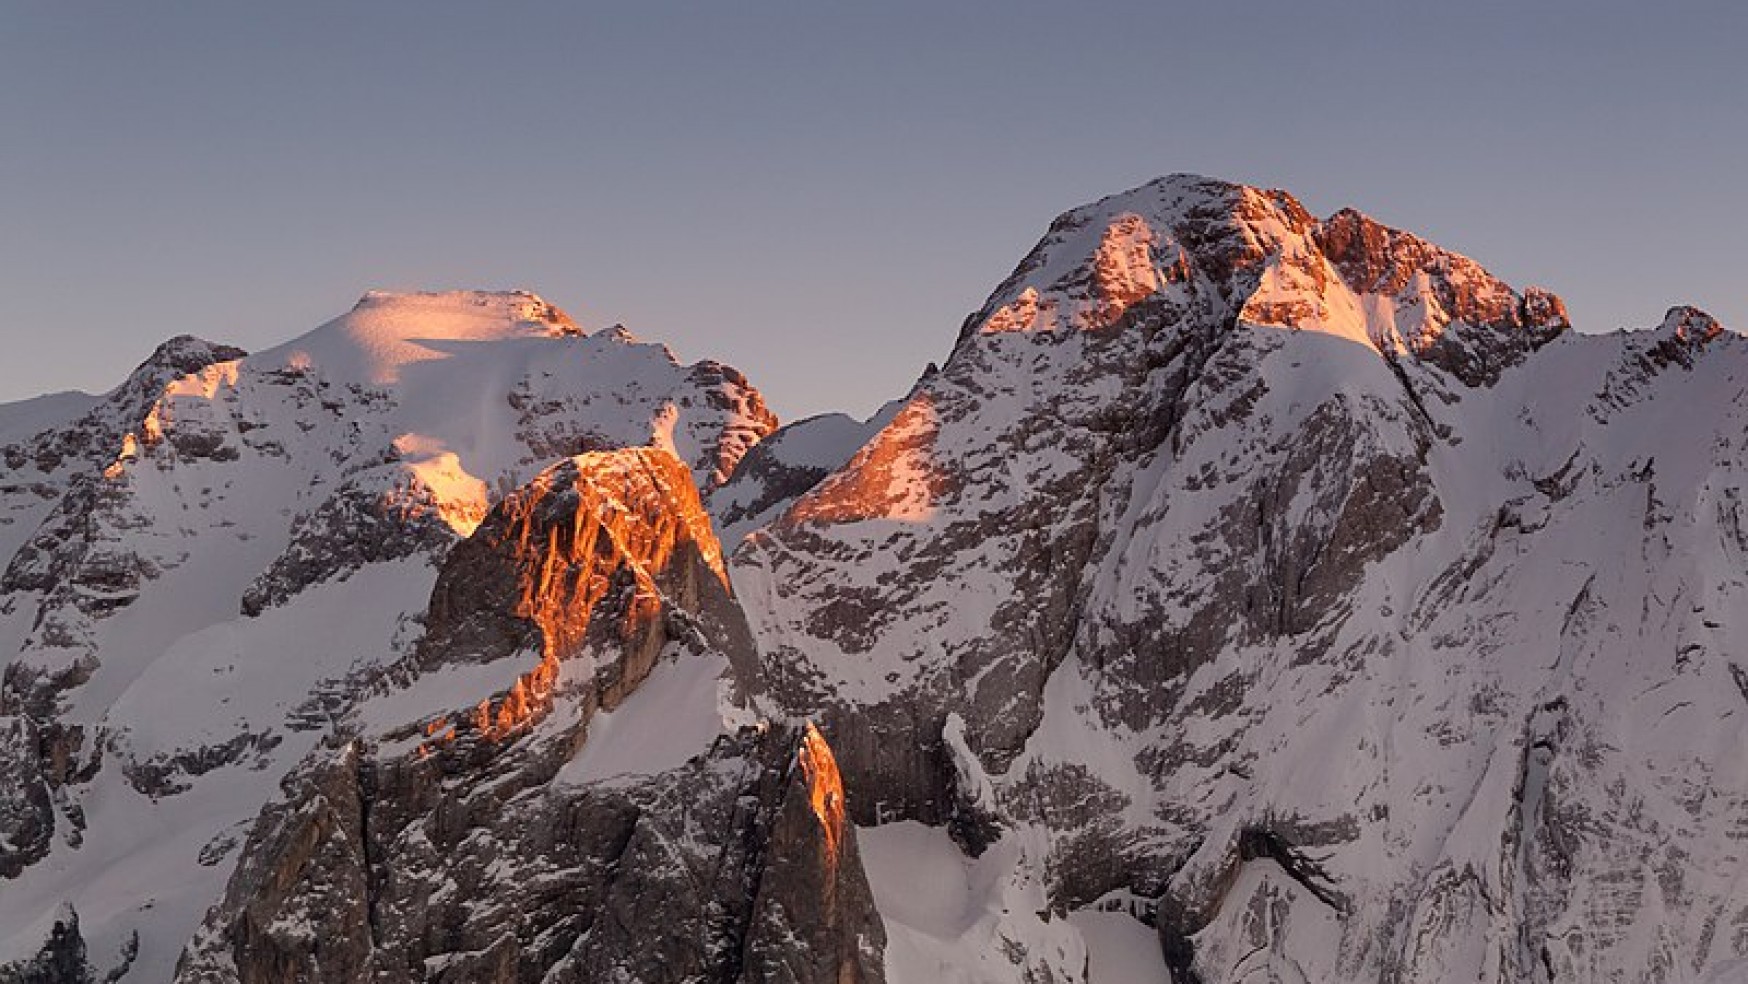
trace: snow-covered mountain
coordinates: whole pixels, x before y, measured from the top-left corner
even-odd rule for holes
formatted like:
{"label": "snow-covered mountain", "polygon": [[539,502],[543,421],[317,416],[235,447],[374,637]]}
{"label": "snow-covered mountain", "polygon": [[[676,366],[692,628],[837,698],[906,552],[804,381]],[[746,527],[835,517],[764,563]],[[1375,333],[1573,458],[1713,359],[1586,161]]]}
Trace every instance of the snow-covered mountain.
{"label": "snow-covered mountain", "polygon": [[58,395],[0,409],[0,645],[0,980],[383,981],[1591,981],[1723,982],[1748,979],[1748,906],[1738,901],[1748,814],[1745,550],[1742,514],[1748,345],[1691,307],[1642,332],[1577,334],[1554,294],[1507,286],[1472,261],[1347,209],[1320,221],[1286,193],[1176,175],[1067,213],[960,331],[949,358],[868,422],[831,414],[780,428],[744,376],[611,331],[588,333],[532,294],[368,295],[353,312],[286,346],[253,356],[189,338],[172,340],[110,395]]}
{"label": "snow-covered mountain", "polygon": [[776,423],[742,375],[717,363],[680,364],[663,346],[639,343],[620,328],[587,335],[556,309],[530,294],[459,293],[436,295],[367,295],[352,312],[287,345],[255,355],[186,338],[169,341],[113,393],[33,417],[31,435],[7,447],[0,504],[6,552],[0,634],[9,656],[4,679],[0,806],[0,961],[34,947],[68,901],[99,970],[133,960],[132,979],[166,980],[201,914],[220,894],[249,827],[288,769],[315,749],[372,681],[417,642],[441,560],[483,522],[491,506],[568,456],[628,447],[654,447],[681,460],[688,487],[714,488]]}

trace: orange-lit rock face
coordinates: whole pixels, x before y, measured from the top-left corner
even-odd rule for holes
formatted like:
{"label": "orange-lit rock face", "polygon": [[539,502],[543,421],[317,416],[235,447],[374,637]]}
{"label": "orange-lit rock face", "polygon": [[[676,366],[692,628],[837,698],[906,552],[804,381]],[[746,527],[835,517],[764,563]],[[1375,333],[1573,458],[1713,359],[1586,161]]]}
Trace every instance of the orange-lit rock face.
{"label": "orange-lit rock face", "polygon": [[1693,346],[1703,346],[1720,336],[1724,330],[1723,326],[1708,314],[1696,308],[1685,306],[1680,306],[1669,309],[1665,316],[1663,328],[1676,342]]}
{"label": "orange-lit rock face", "polygon": [[[669,452],[649,449],[586,454],[547,472],[501,506],[509,518],[509,545],[521,574],[522,593],[515,612],[538,623],[545,637],[545,653],[555,658],[573,653],[615,574],[627,572],[636,580],[638,602],[626,615],[634,624],[660,606],[656,577],[665,572],[681,544],[695,545],[712,572],[727,587],[720,550],[686,467]],[[635,625],[626,625],[626,639]]]}
{"label": "orange-lit rock face", "polygon": [[981,331],[988,334],[1029,331],[1048,326],[1057,305],[1054,299],[1043,301],[1039,292],[1035,287],[1026,287],[1015,300],[999,308],[984,321]]}
{"label": "orange-lit rock face", "polygon": [[1097,320],[1105,325],[1113,322],[1138,301],[1152,295],[1163,285],[1164,278],[1157,267],[1154,251],[1158,236],[1142,217],[1131,213],[1120,216],[1106,228],[1093,260],[1095,286],[1103,304]]}
{"label": "orange-lit rock face", "polygon": [[783,521],[787,524],[839,524],[875,519],[921,522],[933,514],[934,503],[947,491],[948,475],[935,459],[934,447],[940,424],[933,397],[924,390],[913,397],[892,421],[839,472],[795,504]]}
{"label": "orange-lit rock face", "polygon": [[[1084,305],[1072,305],[1069,320],[1083,329],[1101,329],[1118,321],[1131,307],[1188,276],[1188,260],[1181,247],[1161,241],[1161,237],[1143,216],[1124,212],[1105,226],[1091,260],[1091,294]],[[985,319],[980,331],[987,334],[1057,329],[1063,301],[1055,292],[1043,296],[1036,287],[1027,287],[1012,301],[996,310]]]}
{"label": "orange-lit rock face", "polygon": [[[1421,338],[1406,339],[1418,350],[1434,341],[1443,325],[1455,319],[1473,325],[1519,326],[1523,319],[1515,292],[1471,259],[1440,248],[1409,233],[1384,226],[1356,211],[1348,209],[1336,213],[1320,226],[1316,237],[1325,253],[1355,292],[1400,297],[1416,294],[1425,297],[1438,316]],[[1544,319],[1564,321],[1564,307],[1551,295],[1543,295],[1552,303],[1533,314]]]}
{"label": "orange-lit rock face", "polygon": [[845,796],[839,771],[832,750],[813,724],[809,722],[804,733],[798,755],[799,763],[808,786],[811,807],[821,826],[827,849],[828,863],[835,865],[843,835],[845,821]]}
{"label": "orange-lit rock face", "polygon": [[481,650],[481,642],[502,644],[505,637],[533,627],[541,662],[519,677],[507,692],[481,701],[467,720],[473,730],[496,739],[517,730],[549,709],[561,662],[576,654],[593,628],[596,639],[604,628],[630,652],[649,647],[666,597],[682,601],[696,595],[698,566],[728,590],[721,552],[686,466],[671,454],[654,447],[585,454],[556,465],[498,505],[472,537],[454,550],[434,592],[432,610],[434,651],[473,651],[482,659],[510,654]]}
{"label": "orange-lit rock face", "polygon": [[144,444],[153,447],[163,442],[177,424],[179,409],[195,411],[197,418],[212,412],[210,408],[202,409],[199,404],[211,404],[223,394],[236,389],[241,362],[232,360],[213,364],[168,383],[141,422],[140,431]]}

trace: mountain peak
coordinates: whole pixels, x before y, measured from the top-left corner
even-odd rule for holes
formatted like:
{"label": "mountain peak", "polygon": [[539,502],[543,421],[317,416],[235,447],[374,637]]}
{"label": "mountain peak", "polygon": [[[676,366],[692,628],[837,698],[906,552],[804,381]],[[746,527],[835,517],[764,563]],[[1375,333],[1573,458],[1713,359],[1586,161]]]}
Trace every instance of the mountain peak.
{"label": "mountain peak", "polygon": [[1724,327],[1708,313],[1696,307],[1678,304],[1667,311],[1658,331],[1668,335],[1678,341],[1697,346],[1705,344],[1724,332]]}
{"label": "mountain peak", "polygon": [[242,358],[247,355],[246,351],[238,347],[212,342],[187,333],[173,337],[158,345],[147,359],[137,368],[136,372],[152,371],[179,375],[196,372],[214,363]]}
{"label": "mountain peak", "polygon": [[568,314],[531,291],[518,289],[505,291],[468,290],[404,292],[383,290],[368,290],[354,306],[353,311],[393,312],[430,318],[436,326],[451,326],[472,318],[487,317],[548,327],[553,334],[582,334],[581,330]]}
{"label": "mountain peak", "polygon": [[407,365],[448,357],[459,347],[472,343],[535,338],[558,338],[584,335],[583,330],[563,311],[530,291],[488,291],[396,292],[375,290],[366,293],[350,311],[304,336],[261,355],[259,359],[299,370],[318,365],[327,374],[347,381],[381,385],[394,383]]}
{"label": "mountain peak", "polygon": [[206,340],[190,334],[183,334],[171,338],[158,345],[149,356],[138,365],[123,384],[110,394],[111,400],[119,398],[134,402],[153,399],[164,386],[181,377],[198,372],[214,364],[245,358],[248,353],[243,349]]}
{"label": "mountain peak", "polygon": [[1151,180],[1134,188],[1106,197],[1091,205],[1073,210],[1069,214],[1096,209],[1133,209],[1164,204],[1183,211],[1200,209],[1229,210],[1244,218],[1262,218],[1270,213],[1278,213],[1296,227],[1307,227],[1315,222],[1315,217],[1288,191],[1245,184],[1215,177],[1185,172],[1174,172]]}
{"label": "mountain peak", "polygon": [[1266,259],[1309,234],[1316,221],[1293,196],[1190,174],[1173,174],[1061,214],[1052,222],[1045,236],[967,325],[964,335],[1059,329],[1102,330],[1115,324],[1137,303],[1199,282],[1227,302],[1254,290]]}
{"label": "mountain peak", "polygon": [[1131,322],[1130,312],[1147,307],[1201,308],[1214,316],[1256,326],[1322,331],[1370,347],[1387,357],[1407,355],[1438,366],[1472,387],[1492,382],[1500,372],[1568,326],[1564,304],[1552,294],[1533,288],[1519,293],[1470,259],[1346,208],[1319,222],[1293,195],[1195,175],[1173,174],[1065,213],[1054,220],[1044,238],[965,326],[960,341],[977,334],[1060,330],[1104,331]]}

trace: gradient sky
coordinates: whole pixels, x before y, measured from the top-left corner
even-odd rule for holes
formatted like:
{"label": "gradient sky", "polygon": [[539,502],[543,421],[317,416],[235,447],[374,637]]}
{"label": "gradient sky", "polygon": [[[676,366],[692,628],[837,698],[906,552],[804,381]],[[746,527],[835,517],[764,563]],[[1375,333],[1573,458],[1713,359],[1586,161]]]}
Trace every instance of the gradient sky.
{"label": "gradient sky", "polygon": [[1515,285],[1542,284],[1564,295],[1581,330],[1655,324],[1670,304],[1687,301],[1747,329],[1748,4],[1586,2],[1170,5],[1165,3],[956,4],[10,3],[0,16],[0,401],[62,388],[107,389],[164,338],[184,331],[254,349],[290,338],[348,309],[366,288],[530,287],[595,328],[618,321],[690,359],[715,357],[744,369],[785,419],[838,407],[862,414],[902,392],[1062,210],[1179,170],[1289,189],[1319,215],[1350,205],[1472,256]]}

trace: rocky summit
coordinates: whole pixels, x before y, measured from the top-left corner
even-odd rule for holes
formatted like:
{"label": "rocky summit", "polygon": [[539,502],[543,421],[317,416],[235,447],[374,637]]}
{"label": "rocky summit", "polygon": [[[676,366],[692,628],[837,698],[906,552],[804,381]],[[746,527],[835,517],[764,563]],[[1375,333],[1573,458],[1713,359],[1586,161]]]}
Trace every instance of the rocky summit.
{"label": "rocky summit", "polygon": [[0,409],[0,982],[546,982],[864,984],[1326,981],[1724,984],[1747,979],[1748,707],[1748,343],[1691,306],[1637,332],[1576,332],[1554,293],[1505,284],[1474,261],[1349,209],[1320,220],[1289,194],[1179,174],[1065,213],[959,331],[947,359],[867,421],[831,414],[781,426],[746,375],[610,329],[593,332],[528,292],[370,293],[350,313],[265,353],[176,337],[107,395],[62,394]]}

